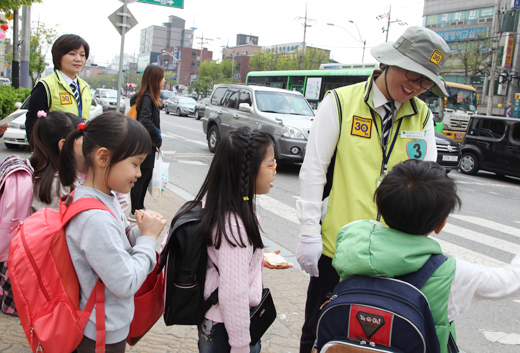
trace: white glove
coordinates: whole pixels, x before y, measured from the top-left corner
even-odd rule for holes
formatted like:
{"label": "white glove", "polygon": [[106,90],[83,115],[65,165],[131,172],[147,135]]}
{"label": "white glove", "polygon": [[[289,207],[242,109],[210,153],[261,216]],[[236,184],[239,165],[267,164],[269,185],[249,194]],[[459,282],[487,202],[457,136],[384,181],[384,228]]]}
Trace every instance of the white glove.
{"label": "white glove", "polygon": [[309,274],[310,276],[319,277],[318,262],[322,254],[323,250],[323,245],[321,236],[300,235],[299,239],[299,243],[297,247],[296,257],[298,262],[303,270]]}

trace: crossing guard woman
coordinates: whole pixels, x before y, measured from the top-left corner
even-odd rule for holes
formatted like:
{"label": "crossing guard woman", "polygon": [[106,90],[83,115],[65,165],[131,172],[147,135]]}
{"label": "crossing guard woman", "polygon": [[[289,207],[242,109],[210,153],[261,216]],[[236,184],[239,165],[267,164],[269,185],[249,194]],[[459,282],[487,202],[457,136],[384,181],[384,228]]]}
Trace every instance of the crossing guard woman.
{"label": "crossing guard woman", "polygon": [[380,181],[393,166],[404,160],[413,159],[436,161],[437,154],[434,133],[433,115],[425,103],[415,97],[429,89],[438,96],[448,95],[439,76],[451,50],[441,37],[429,29],[414,26],[408,28],[397,41],[384,43],[373,48],[371,53],[381,64],[381,70],[375,70],[368,81],[336,89],[328,93],[322,101],[311,129],[305,157],[300,173],[300,186],[301,200],[297,200],[297,215],[300,221],[300,238],[297,250],[297,259],[302,269],[311,275],[307,296],[305,318],[300,346],[300,353],[310,353],[315,339],[316,326],[320,306],[325,302],[327,293],[332,291],[339,280],[338,274],[331,264],[335,251],[336,239],[339,229],[350,222],[366,219],[380,220],[373,196]]}
{"label": "crossing guard woman", "polygon": [[71,34],[66,34],[59,37],[54,43],[51,50],[53,58],[54,72],[50,75],[40,80],[33,89],[31,93],[26,120],[26,134],[32,149],[32,138],[31,134],[37,119],[36,113],[41,110],[48,112],[58,110],[74,114],[84,119],[90,118],[91,94],[89,85],[83,80],[77,76],[83,69],[86,61],[89,56],[89,45],[84,39],[77,35]]}

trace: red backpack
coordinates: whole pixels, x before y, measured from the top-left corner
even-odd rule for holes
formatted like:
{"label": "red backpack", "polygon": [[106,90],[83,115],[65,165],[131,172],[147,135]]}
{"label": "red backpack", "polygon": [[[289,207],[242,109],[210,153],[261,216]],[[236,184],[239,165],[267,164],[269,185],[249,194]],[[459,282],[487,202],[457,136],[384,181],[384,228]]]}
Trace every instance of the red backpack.
{"label": "red backpack", "polygon": [[[81,212],[92,209],[99,209],[107,211],[114,215],[102,202],[92,198],[81,198],[73,203],[71,194],[60,205],[60,211],[49,208],[42,209],[20,222],[10,245],[8,271],[11,281],[16,306],[21,324],[33,352],[62,353],[69,353],[75,350],[83,338],[83,330],[96,304],[96,352],[105,352],[105,285],[98,280],[83,310],[79,310],[80,287],[67,245],[64,228],[68,221]],[[127,341],[131,345],[135,345],[163,314],[163,294],[164,278],[162,272],[158,273],[158,262],[154,270],[150,273],[134,297],[135,310]]]}

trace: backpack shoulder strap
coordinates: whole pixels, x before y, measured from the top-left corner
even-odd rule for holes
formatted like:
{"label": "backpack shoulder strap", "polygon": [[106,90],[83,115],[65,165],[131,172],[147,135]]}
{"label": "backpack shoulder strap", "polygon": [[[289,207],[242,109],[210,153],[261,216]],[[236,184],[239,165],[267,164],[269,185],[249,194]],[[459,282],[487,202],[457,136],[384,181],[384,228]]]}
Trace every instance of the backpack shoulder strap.
{"label": "backpack shoulder strap", "polygon": [[449,258],[441,254],[436,255],[432,255],[424,265],[418,271],[402,276],[397,278],[411,284],[417,288],[420,289],[437,269]]}
{"label": "backpack shoulder strap", "polygon": [[[94,209],[98,209],[103,210],[108,212],[117,220],[117,218],[109,208],[99,200],[92,198],[82,198],[73,202],[67,207],[65,211],[62,219],[62,223],[65,224],[72,218],[78,214],[84,211]],[[61,208],[66,206],[60,206]]]}

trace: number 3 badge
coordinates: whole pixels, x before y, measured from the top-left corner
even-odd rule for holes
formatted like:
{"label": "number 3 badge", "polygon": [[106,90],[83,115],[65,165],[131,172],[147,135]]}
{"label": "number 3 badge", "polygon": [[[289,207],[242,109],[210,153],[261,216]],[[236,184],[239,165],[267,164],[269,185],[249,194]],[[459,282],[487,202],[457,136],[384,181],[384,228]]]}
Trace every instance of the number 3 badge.
{"label": "number 3 badge", "polygon": [[406,149],[408,157],[411,159],[423,160],[425,156],[427,148],[427,144],[425,140],[418,140],[416,141],[412,141],[407,144]]}

